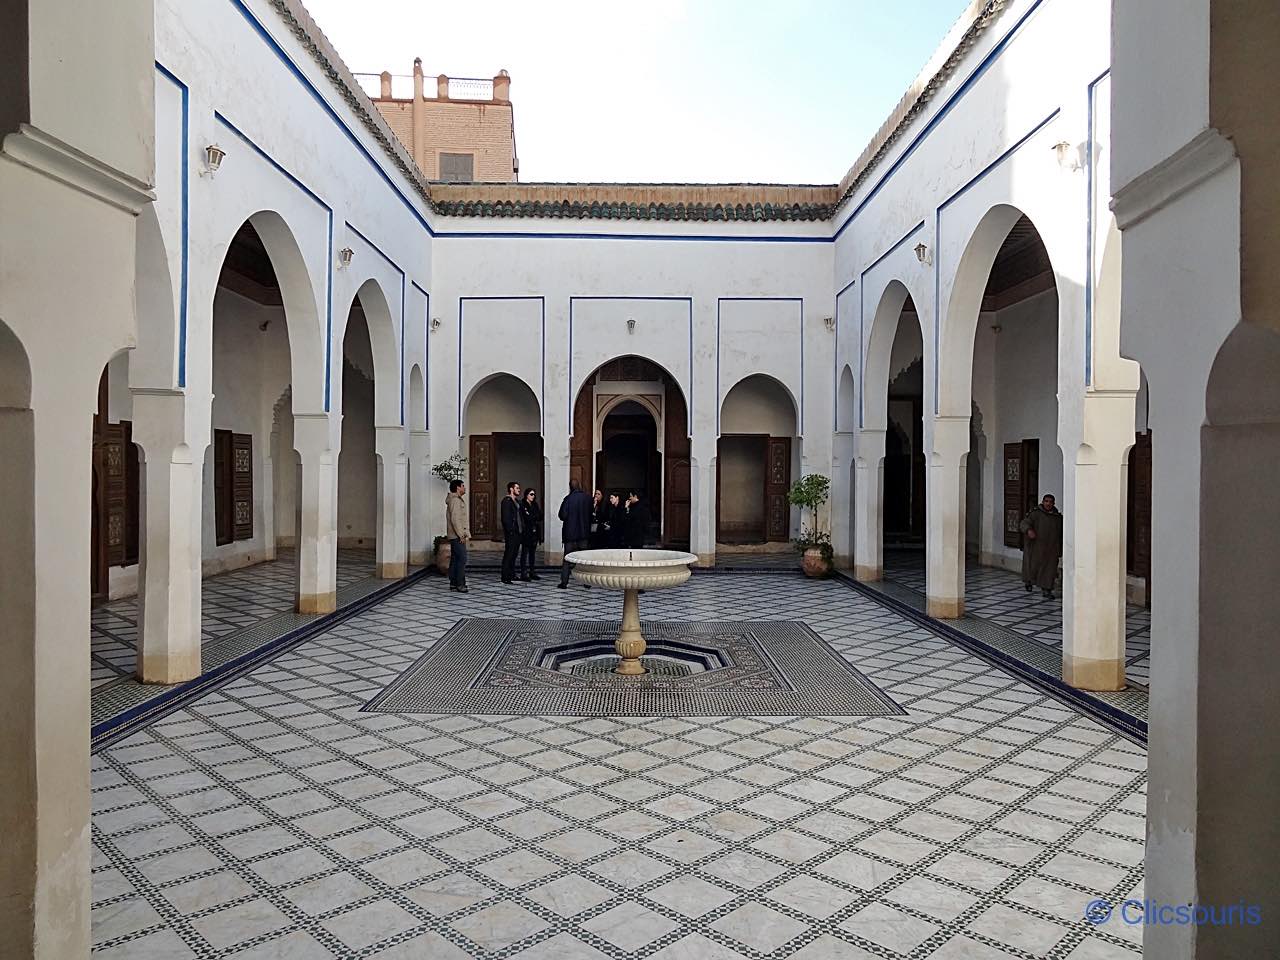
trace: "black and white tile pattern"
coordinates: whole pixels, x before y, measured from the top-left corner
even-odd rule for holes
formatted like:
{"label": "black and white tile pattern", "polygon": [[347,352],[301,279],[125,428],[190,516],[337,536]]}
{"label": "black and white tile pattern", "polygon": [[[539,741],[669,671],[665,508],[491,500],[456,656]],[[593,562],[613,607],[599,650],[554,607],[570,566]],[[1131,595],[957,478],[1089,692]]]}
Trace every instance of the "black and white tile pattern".
{"label": "black and white tile pattern", "polygon": [[857,960],[861,958],[1099,958],[1137,956],[1141,931],[1083,921],[1084,904],[1096,897],[1141,896],[1146,760],[1141,749],[841,584],[775,576],[697,576],[684,587],[647,596],[646,616],[667,621],[804,621],[906,710],[903,716],[864,718],[780,717],[617,718],[397,715],[362,713],[361,706],[427,650],[460,618],[512,616],[591,620],[615,616],[616,596],[599,591],[552,589],[549,582],[504,586],[476,577],[469,595],[451,594],[439,578],[419,583],[94,757],[94,955],[105,958],[396,958],[750,960]]}

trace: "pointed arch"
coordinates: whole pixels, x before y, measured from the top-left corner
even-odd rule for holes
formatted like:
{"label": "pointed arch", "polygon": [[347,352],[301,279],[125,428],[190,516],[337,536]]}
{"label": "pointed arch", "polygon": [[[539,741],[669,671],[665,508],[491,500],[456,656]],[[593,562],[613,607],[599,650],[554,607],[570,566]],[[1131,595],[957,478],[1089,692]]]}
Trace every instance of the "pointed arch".
{"label": "pointed arch", "polygon": [[[889,282],[881,293],[873,313],[864,362],[861,417],[861,424],[864,428],[882,430],[887,428],[887,393],[892,372],[890,368],[894,342],[905,304],[916,302],[906,284],[895,278]],[[921,324],[920,334],[922,345],[927,342],[927,335]],[[917,322],[923,323],[917,312]]]}
{"label": "pointed arch", "polygon": [[389,299],[377,278],[368,278],[359,286],[343,314],[344,326],[339,341],[343,341],[352,312],[358,304],[366,324],[372,356],[374,388],[374,423],[376,427],[402,426],[401,398],[403,386],[397,334]]}
{"label": "pointed arch", "polygon": [[846,363],[843,368],[838,379],[835,424],[836,433],[853,433],[857,425],[858,399],[851,365]]}

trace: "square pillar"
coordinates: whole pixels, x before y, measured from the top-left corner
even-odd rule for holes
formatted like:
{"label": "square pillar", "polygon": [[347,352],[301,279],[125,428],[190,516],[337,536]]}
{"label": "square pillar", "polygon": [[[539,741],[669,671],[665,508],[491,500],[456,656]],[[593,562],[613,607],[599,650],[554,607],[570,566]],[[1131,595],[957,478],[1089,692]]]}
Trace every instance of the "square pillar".
{"label": "square pillar", "polygon": [[715,494],[716,490],[715,473],[719,466],[715,456],[715,447],[700,450],[701,445],[695,445],[691,458],[690,471],[691,501],[690,540],[690,552],[698,557],[697,566],[710,567],[715,565],[716,548],[715,544],[716,510]]}
{"label": "square pillar", "polygon": [[854,556],[855,578],[863,582],[874,582],[883,579],[883,462],[887,430],[863,429],[857,435],[857,457],[854,462]]}
{"label": "square pillar", "polygon": [[409,563],[413,565],[425,565],[432,561],[432,537],[430,527],[431,496],[433,491],[433,476],[430,472],[430,454],[429,435],[427,431],[413,430],[409,436],[408,485],[409,515]]}
{"label": "square pillar", "polygon": [[938,416],[933,421],[932,448],[929,454],[926,497],[927,527],[926,541],[927,583],[927,611],[930,616],[945,619],[960,618],[964,612],[965,574],[965,469],[970,443],[970,418],[966,416]]}
{"label": "square pillar", "polygon": [[377,514],[376,575],[383,579],[399,579],[407,574],[408,528],[408,459],[406,455],[406,431],[401,426],[375,427],[375,447],[377,458]]}
{"label": "square pillar", "polygon": [[831,532],[835,566],[839,568],[847,568],[853,565],[853,485],[854,435],[850,433],[836,433],[834,439],[831,471],[832,483],[830,506]]}
{"label": "square pillar", "polygon": [[332,613],[336,608],[337,522],[338,459],[340,446],[331,417],[325,414],[295,414],[295,448],[299,456],[299,472],[296,533],[298,565],[298,613]]}
{"label": "square pillar", "polygon": [[[189,397],[177,391],[137,389],[133,390],[134,438],[143,452],[143,472],[140,496],[142,510],[139,581],[139,631],[137,675],[143,682],[169,684],[190,680],[201,674],[203,456],[208,443],[210,400],[194,403]],[[194,431],[188,425],[189,415],[202,422]]]}
{"label": "square pillar", "polygon": [[1084,402],[1084,442],[1080,444],[1074,461],[1064,457],[1064,486],[1070,490],[1070,516],[1064,517],[1063,680],[1085,690],[1118,690],[1124,687],[1126,579],[1127,451],[1133,444],[1134,396],[1130,394],[1089,395]]}

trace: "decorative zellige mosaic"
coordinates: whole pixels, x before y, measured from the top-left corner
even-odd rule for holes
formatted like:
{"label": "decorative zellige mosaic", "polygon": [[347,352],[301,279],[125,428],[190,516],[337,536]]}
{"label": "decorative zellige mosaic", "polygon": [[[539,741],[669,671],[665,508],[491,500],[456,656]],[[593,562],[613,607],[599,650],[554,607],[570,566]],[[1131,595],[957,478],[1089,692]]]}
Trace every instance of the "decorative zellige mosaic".
{"label": "decorative zellige mosaic", "polygon": [[626,677],[602,671],[589,674],[556,668],[608,650],[620,629],[617,622],[465,618],[457,623],[439,642],[365,707],[367,711],[391,713],[541,716],[888,716],[901,714],[902,709],[805,624],[796,622],[648,622],[644,627],[653,663],[698,660],[703,668],[684,673],[662,668],[642,676]]}

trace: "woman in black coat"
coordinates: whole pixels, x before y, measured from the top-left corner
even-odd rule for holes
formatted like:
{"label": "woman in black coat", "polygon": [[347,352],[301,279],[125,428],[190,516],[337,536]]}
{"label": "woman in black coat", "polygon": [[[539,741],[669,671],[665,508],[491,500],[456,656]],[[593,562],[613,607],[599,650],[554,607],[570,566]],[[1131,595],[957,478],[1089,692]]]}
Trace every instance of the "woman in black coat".
{"label": "woman in black coat", "polygon": [[525,492],[520,505],[523,523],[522,528],[519,561],[519,574],[522,581],[541,579],[536,572],[535,559],[537,547],[543,540],[543,510],[534,489],[529,487]]}
{"label": "woman in black coat", "polygon": [[609,505],[601,490],[595,489],[592,501],[592,509],[591,530],[589,542],[590,549],[602,549],[608,546],[607,539],[608,533]]}
{"label": "woman in black coat", "polygon": [[629,495],[626,505],[625,544],[628,548],[638,549],[643,547],[649,531],[650,517],[649,510],[633,490]]}

